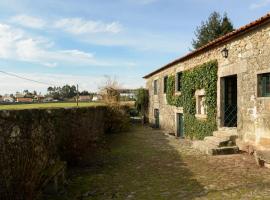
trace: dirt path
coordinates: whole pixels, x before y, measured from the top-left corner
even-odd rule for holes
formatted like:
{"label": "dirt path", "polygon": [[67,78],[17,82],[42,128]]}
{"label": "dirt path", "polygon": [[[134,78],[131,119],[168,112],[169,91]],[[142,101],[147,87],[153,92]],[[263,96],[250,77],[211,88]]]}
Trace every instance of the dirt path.
{"label": "dirt path", "polygon": [[252,157],[248,155],[241,155],[210,157],[203,155],[196,151],[190,148],[189,142],[185,140],[180,140],[164,135],[161,131],[153,130],[149,128],[135,127],[132,131],[116,135],[110,136],[111,150],[104,158],[105,162],[101,165],[95,168],[81,169],[73,170],[71,178],[69,182],[66,195],[60,196],[58,199],[108,200],[110,199],[139,200],[147,199],[151,200],[216,199],[270,199],[270,170],[257,167]]}

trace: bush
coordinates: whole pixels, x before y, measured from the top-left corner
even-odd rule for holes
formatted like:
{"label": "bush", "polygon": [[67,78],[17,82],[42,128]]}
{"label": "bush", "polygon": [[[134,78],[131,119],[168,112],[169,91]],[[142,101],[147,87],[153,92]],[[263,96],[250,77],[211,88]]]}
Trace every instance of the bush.
{"label": "bush", "polygon": [[114,133],[125,131],[129,129],[130,125],[130,121],[128,113],[126,107],[122,106],[121,106],[118,104],[112,104],[107,107],[107,110],[105,118],[105,133],[109,134]]}
{"label": "bush", "polygon": [[[43,172],[54,164],[57,158],[55,144],[55,138],[49,122],[46,127],[41,125],[47,117],[41,116],[39,112],[21,111],[21,115],[15,115],[11,122],[9,118],[1,118],[0,125],[1,125],[0,136],[0,194],[1,200],[29,200],[36,199],[40,193],[45,179],[47,178]],[[24,123],[20,123],[23,119]],[[33,118],[29,117],[32,115]]]}
{"label": "bush", "polygon": [[69,109],[63,110],[53,110],[54,114],[52,115],[54,123],[55,131],[57,134],[57,145],[59,154],[62,160],[67,161],[68,165],[84,165],[91,161],[94,154],[95,154],[100,150],[104,148],[104,134],[104,124],[105,110],[108,110],[104,107],[92,107],[90,108]]}

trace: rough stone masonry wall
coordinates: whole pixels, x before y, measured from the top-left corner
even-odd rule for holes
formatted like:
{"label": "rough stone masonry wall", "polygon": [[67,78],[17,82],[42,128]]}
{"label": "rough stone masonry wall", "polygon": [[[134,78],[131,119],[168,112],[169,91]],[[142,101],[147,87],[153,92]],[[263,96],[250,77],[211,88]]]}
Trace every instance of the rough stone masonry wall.
{"label": "rough stone masonry wall", "polygon": [[99,107],[59,109],[44,109],[0,111],[0,199],[34,199],[40,190],[49,182],[46,181],[52,179],[61,166],[62,161],[66,161],[70,165],[90,164],[103,154],[104,146],[104,132],[105,116],[108,111],[106,106],[97,106]]}
{"label": "rough stone masonry wall", "polygon": [[[223,113],[222,109],[222,97],[221,78],[230,75],[237,75],[238,109],[238,133],[244,142],[248,143],[262,149],[262,145],[270,145],[270,98],[260,98],[257,94],[257,74],[261,73],[270,72],[270,25],[269,23],[234,39],[222,45],[217,46],[205,52],[199,54],[185,61],[179,63],[148,78],[146,85],[150,92],[149,117],[151,123],[154,123],[154,118],[153,111],[155,108],[160,109],[160,122],[161,128],[171,132],[176,132],[176,118],[175,116],[177,112],[182,112],[182,108],[176,108],[169,105],[166,102],[165,94],[163,94],[163,77],[167,75],[174,74],[180,71],[188,70],[211,60],[218,60],[217,107],[217,119],[218,127],[222,128],[222,117]],[[158,78],[158,95],[153,95],[153,81]],[[225,47],[229,50],[229,54],[228,58],[223,58],[220,51]]]}

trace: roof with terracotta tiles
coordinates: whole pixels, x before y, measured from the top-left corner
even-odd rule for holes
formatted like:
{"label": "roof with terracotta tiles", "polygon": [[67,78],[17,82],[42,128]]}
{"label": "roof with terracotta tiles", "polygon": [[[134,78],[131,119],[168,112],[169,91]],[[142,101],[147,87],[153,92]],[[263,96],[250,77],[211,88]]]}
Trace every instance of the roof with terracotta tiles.
{"label": "roof with terracotta tiles", "polygon": [[270,13],[269,13],[264,16],[258,19],[227,34],[218,38],[199,48],[189,53],[184,56],[177,59],[154,71],[142,77],[146,79],[178,63],[189,59],[199,54],[209,50],[215,47],[225,43],[248,32],[260,27],[265,24],[269,22],[270,22]]}

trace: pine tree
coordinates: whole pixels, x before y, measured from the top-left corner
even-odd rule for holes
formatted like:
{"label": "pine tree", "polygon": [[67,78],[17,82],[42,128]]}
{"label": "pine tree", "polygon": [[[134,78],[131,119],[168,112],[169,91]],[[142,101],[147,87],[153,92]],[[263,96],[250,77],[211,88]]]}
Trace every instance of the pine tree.
{"label": "pine tree", "polygon": [[233,26],[229,18],[228,18],[226,13],[225,13],[222,18],[221,16],[218,12],[215,12],[211,13],[207,21],[206,22],[202,22],[201,26],[197,27],[196,31],[195,32],[196,39],[193,39],[192,44],[194,49],[197,49],[210,42],[217,38],[226,34],[234,30]]}

